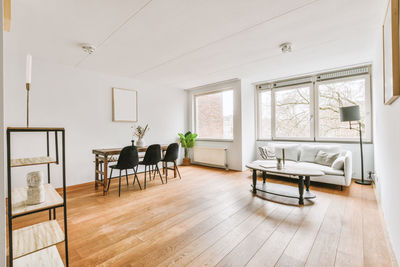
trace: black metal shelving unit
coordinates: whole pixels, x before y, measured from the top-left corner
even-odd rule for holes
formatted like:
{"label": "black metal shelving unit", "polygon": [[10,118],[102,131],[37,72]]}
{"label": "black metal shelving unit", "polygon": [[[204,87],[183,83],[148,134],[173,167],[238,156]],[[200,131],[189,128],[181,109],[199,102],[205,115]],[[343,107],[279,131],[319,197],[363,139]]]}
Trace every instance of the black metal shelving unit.
{"label": "black metal shelving unit", "polygon": [[[48,265],[53,266],[65,266],[56,247],[57,244],[64,242],[65,248],[65,265],[69,267],[68,254],[67,208],[66,203],[66,179],[65,156],[65,128],[31,127],[7,127],[7,170],[8,192],[8,227],[9,247],[8,261],[10,267],[26,264],[26,262],[34,266],[36,259],[40,259],[42,263],[49,259]],[[35,205],[27,205],[24,201],[24,197],[26,201],[26,188],[12,188],[12,168],[35,165],[47,165],[47,170],[48,184],[44,184],[45,192],[45,202]],[[15,159],[11,159],[11,138],[13,133],[46,133],[47,155],[40,157]],[[59,150],[58,137],[61,133],[62,143],[62,156],[61,154],[62,166],[63,192],[62,197],[51,185],[51,179],[50,164],[59,164]],[[23,216],[48,210],[50,220],[25,227],[21,229],[13,230],[13,219]],[[64,232],[56,220],[56,208],[63,208],[63,212]],[[50,155],[50,134],[54,132],[55,150],[55,160]],[[24,242],[16,242],[13,248],[13,239]],[[25,249],[21,244],[30,244]]]}

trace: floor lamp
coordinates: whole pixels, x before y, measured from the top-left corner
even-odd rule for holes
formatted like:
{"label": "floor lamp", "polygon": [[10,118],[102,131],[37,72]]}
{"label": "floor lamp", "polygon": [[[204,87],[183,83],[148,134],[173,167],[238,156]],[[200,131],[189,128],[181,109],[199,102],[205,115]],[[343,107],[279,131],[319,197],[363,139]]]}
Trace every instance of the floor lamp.
{"label": "floor lamp", "polygon": [[358,121],[358,126],[360,142],[361,162],[361,180],[357,180],[356,183],[364,185],[370,185],[372,181],[366,180],[364,180],[363,152],[362,139],[362,130],[360,118],[360,109],[358,105],[354,106],[340,107],[339,114],[340,112],[340,119],[343,123],[348,121],[350,126],[350,129],[352,129],[352,125],[351,122],[354,121]]}

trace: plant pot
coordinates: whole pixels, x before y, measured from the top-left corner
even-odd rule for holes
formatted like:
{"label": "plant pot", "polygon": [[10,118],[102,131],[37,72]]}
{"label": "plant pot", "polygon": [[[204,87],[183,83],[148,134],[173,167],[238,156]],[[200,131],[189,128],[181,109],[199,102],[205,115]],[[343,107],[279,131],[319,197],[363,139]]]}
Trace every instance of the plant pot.
{"label": "plant pot", "polygon": [[183,166],[189,166],[190,164],[190,158],[183,158]]}

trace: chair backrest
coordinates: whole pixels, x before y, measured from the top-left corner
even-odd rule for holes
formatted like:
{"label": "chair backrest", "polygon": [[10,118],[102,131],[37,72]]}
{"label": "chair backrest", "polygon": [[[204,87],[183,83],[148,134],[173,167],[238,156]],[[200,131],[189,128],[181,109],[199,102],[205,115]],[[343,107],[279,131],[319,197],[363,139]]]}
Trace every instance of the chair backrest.
{"label": "chair backrest", "polygon": [[178,143],[173,143],[168,146],[164,159],[164,161],[172,162],[178,159],[179,147]]}
{"label": "chair backrest", "polygon": [[161,161],[161,146],[158,144],[152,144],[154,145],[150,145],[147,149],[143,160],[143,164],[148,165],[154,165]]}
{"label": "chair backrest", "polygon": [[126,147],[125,147],[121,150],[119,158],[117,164],[118,168],[123,169],[131,169],[136,166],[137,166],[139,161],[138,150],[136,146],[128,146]]}

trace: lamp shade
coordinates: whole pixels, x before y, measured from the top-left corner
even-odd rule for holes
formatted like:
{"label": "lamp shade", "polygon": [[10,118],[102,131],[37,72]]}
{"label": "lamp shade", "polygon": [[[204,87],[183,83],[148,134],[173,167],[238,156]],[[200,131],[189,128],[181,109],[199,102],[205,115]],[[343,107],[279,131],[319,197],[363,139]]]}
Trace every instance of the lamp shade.
{"label": "lamp shade", "polygon": [[360,109],[358,105],[356,106],[354,106],[340,107],[339,111],[340,115],[340,119],[342,122],[351,121],[359,121],[360,119]]}

